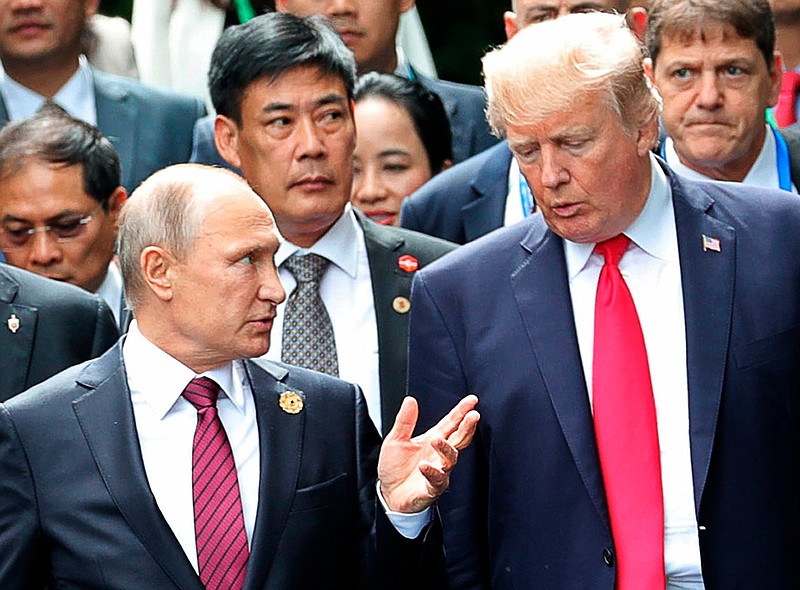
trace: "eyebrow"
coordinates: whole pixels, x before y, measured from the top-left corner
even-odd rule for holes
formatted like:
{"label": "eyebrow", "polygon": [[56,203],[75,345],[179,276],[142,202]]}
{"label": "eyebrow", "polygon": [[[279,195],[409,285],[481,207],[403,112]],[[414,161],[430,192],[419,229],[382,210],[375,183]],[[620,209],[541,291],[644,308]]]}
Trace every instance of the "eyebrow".
{"label": "eyebrow", "polygon": [[[56,214],[46,219],[45,224],[60,220],[66,217],[74,216],[83,217],[84,213],[80,211],[67,209]],[[28,219],[15,216],[11,214],[4,214],[2,221],[4,222],[33,223],[33,222]]]}
{"label": "eyebrow", "polygon": [[[314,102],[314,108],[331,104],[338,104],[343,106],[347,104],[347,99],[338,93],[331,93],[321,97]],[[266,113],[278,111],[297,110],[298,106],[296,103],[279,102],[275,101],[267,104],[263,107],[262,112]]]}
{"label": "eyebrow", "polygon": [[384,150],[378,153],[379,157],[398,156],[406,156],[411,155],[409,151],[397,148],[388,149]]}

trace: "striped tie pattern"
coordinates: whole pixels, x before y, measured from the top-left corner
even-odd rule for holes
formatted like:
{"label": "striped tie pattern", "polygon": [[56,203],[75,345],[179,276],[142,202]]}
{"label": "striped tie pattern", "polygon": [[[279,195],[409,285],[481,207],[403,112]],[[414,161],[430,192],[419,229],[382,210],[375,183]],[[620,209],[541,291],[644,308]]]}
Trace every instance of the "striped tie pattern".
{"label": "striped tie pattern", "polygon": [[193,442],[192,473],[196,543],[200,579],[207,590],[241,590],[244,582],[249,554],[236,468],[230,444],[218,414],[216,404],[220,389],[217,383],[206,377],[197,377],[190,382],[182,394],[198,411],[198,420]]}

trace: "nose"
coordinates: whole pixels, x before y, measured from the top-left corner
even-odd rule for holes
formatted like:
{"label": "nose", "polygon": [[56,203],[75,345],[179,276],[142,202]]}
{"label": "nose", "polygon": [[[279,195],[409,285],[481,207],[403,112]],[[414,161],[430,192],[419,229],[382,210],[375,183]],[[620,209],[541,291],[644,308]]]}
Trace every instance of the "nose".
{"label": "nose", "polygon": [[542,185],[546,188],[551,189],[557,188],[562,184],[569,182],[570,177],[567,169],[560,163],[556,149],[548,146],[541,147],[540,162],[540,172]]}
{"label": "nose", "polygon": [[10,7],[12,11],[25,11],[32,10],[41,9],[43,0],[13,0]]}
{"label": "nose", "polygon": [[328,4],[327,13],[328,16],[348,16],[353,15],[357,12],[356,8],[357,4],[356,0],[331,0]]}
{"label": "nose", "polygon": [[373,166],[366,166],[354,182],[352,200],[356,206],[371,205],[387,198],[388,194],[387,188],[378,170]]}
{"label": "nose", "polygon": [[707,109],[715,109],[722,105],[722,92],[721,83],[715,72],[703,72],[698,81],[699,85],[696,102],[699,107]]}
{"label": "nose", "polygon": [[298,155],[299,159],[304,159],[309,158],[314,159],[318,159],[325,156],[326,152],[325,145],[322,136],[324,132],[317,126],[313,120],[309,118],[304,118],[297,127],[298,141]]}
{"label": "nose", "polygon": [[265,264],[259,267],[260,273],[260,283],[257,296],[263,301],[268,301],[272,303],[276,306],[284,301],[286,297],[285,291],[280,281],[276,266],[272,263],[270,264]]}
{"label": "nose", "polygon": [[29,263],[33,266],[40,266],[44,267],[62,261],[62,249],[60,244],[46,231],[39,231],[34,234],[30,248]]}

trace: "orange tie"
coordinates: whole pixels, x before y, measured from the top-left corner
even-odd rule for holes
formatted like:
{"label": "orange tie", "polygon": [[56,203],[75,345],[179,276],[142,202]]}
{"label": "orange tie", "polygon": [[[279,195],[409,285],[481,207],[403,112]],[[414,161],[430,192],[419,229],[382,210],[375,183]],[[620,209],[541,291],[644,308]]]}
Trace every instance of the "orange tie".
{"label": "orange tie", "polygon": [[664,521],[659,448],[655,407],[645,344],[634,302],[618,267],[630,239],[620,235],[612,239],[596,244],[595,251],[604,257],[605,262],[599,277],[595,306],[593,373],[593,406],[595,431],[606,494],[616,555],[617,571],[616,590],[663,590],[666,586],[664,568]]}

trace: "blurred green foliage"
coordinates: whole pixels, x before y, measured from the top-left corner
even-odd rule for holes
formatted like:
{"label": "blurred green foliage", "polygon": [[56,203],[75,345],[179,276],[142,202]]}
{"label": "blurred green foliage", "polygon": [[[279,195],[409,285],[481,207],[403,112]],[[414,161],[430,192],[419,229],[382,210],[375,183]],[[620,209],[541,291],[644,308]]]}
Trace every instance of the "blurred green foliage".
{"label": "blurred green foliage", "polygon": [[[417,6],[427,34],[439,75],[443,79],[481,85],[481,69],[480,60],[487,49],[505,41],[502,19],[502,13],[510,8],[510,0],[417,0]],[[118,15],[130,19],[132,0],[101,0],[101,13],[112,15]]]}

